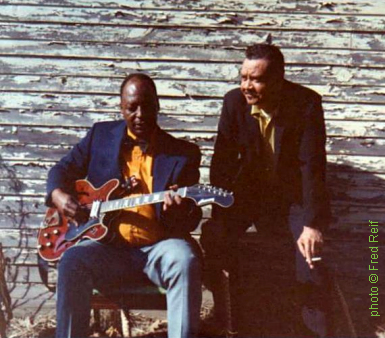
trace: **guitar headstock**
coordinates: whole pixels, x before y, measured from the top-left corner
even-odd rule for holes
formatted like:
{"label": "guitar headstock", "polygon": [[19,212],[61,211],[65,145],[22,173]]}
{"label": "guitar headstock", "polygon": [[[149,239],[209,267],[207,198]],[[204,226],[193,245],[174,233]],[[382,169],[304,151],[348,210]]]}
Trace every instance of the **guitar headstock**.
{"label": "guitar headstock", "polygon": [[197,184],[186,188],[187,189],[186,193],[186,197],[190,198],[194,200],[198,206],[202,206],[210,204],[216,204],[222,207],[230,207],[234,202],[234,197],[232,192],[229,192],[220,188],[213,187],[208,185]]}

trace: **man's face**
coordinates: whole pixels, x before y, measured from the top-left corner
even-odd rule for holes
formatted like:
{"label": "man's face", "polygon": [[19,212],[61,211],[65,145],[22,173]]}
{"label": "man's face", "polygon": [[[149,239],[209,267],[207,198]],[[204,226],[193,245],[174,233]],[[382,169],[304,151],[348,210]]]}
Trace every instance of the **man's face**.
{"label": "man's face", "polygon": [[265,59],[259,59],[253,60],[249,59],[245,59],[241,69],[241,90],[246,99],[248,104],[253,105],[257,105],[262,108],[273,105],[277,99],[277,95],[279,92],[283,81],[283,77],[278,75],[270,67],[270,62]]}
{"label": "man's face", "polygon": [[159,109],[158,99],[153,89],[148,82],[137,79],[134,78],[126,84],[123,90],[121,98],[121,112],[125,120],[130,131],[139,138],[148,140],[157,124],[157,116]]}

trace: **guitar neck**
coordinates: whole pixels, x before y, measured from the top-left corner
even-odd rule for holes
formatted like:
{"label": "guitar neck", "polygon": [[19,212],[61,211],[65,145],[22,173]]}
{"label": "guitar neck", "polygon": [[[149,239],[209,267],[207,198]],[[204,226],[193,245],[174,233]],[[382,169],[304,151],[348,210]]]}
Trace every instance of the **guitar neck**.
{"label": "guitar neck", "polygon": [[120,199],[102,202],[100,209],[100,213],[105,213],[124,209],[131,208],[144,205],[160,203],[164,201],[164,197],[166,193],[170,193],[172,196],[178,194],[182,197],[186,197],[187,193],[187,187],[183,187],[185,188],[180,188],[176,191],[171,190],[141,195],[134,197]]}

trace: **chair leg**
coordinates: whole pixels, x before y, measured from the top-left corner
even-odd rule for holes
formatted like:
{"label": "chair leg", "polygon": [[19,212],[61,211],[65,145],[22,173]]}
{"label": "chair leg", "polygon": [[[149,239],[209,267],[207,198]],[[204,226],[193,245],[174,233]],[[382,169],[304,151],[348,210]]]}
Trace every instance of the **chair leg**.
{"label": "chair leg", "polygon": [[125,308],[124,308],[120,310],[121,315],[122,331],[124,337],[132,337],[132,320],[129,309]]}
{"label": "chair leg", "polygon": [[101,328],[100,314],[100,310],[98,309],[93,309],[94,325],[94,329],[98,332],[100,332]]}
{"label": "chair leg", "polygon": [[3,312],[0,308],[0,337],[2,338],[6,338],[6,325],[7,325],[5,317]]}

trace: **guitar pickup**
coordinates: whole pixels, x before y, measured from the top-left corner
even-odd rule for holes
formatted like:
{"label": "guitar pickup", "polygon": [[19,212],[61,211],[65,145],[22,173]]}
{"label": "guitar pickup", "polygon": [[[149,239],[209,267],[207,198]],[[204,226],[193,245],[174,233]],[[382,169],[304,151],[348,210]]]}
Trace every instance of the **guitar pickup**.
{"label": "guitar pickup", "polygon": [[93,219],[99,218],[100,210],[102,202],[102,201],[97,200],[93,202],[92,205],[90,213],[90,218],[95,218]]}

